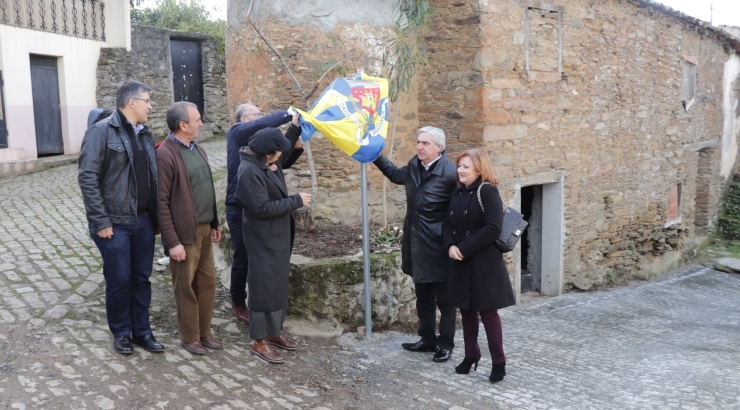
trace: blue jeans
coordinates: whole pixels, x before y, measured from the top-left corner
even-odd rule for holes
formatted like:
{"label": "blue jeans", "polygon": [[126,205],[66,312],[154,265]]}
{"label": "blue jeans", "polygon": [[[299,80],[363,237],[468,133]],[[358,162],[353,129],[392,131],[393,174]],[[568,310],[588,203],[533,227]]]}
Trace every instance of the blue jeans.
{"label": "blue jeans", "polygon": [[246,305],[247,294],[246,289],[248,274],[248,260],[246,247],[243,241],[242,226],[242,208],[237,205],[227,205],[226,210],[226,215],[231,235],[234,248],[233,258],[231,272],[230,291],[231,299],[236,305],[242,306]]}
{"label": "blue jeans", "polygon": [[128,335],[138,336],[151,335],[149,319],[149,307],[151,300],[151,284],[149,280],[152,272],[155,239],[154,228],[151,218],[148,214],[142,214],[137,217],[137,225],[113,225],[113,236],[109,239],[102,238],[90,229],[90,234],[100,251],[103,261],[103,270],[106,286],[106,311],[109,328],[115,338]]}

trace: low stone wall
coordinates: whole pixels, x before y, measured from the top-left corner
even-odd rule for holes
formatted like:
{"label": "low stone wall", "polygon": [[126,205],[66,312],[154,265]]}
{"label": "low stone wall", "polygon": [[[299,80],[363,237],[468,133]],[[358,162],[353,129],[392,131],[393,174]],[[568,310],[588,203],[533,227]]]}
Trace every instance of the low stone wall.
{"label": "low stone wall", "polygon": [[[288,304],[288,316],[292,319],[301,319],[311,323],[328,322],[333,326],[338,325],[348,331],[354,331],[360,326],[364,326],[364,293],[363,262],[361,256],[327,260],[312,260],[296,255],[292,255]],[[400,252],[389,254],[372,254],[370,267],[371,283],[371,302],[373,329],[382,330],[392,327],[415,328],[418,322],[415,311],[415,298],[412,278],[401,271],[401,261]],[[230,267],[226,268],[232,261],[233,253],[233,244],[227,224],[224,223],[224,236],[215,253],[217,267],[221,273],[221,282],[228,290],[230,277]]]}
{"label": "low stone wall", "polygon": [[[354,330],[359,326],[364,325],[364,295],[363,262],[361,257],[343,259],[316,261],[292,265],[290,279],[288,315],[295,318],[337,321],[347,330]],[[373,328],[379,330],[386,329],[394,325],[408,326],[416,323],[414,287],[410,277],[402,272],[400,253],[391,254],[372,254],[370,271],[371,281],[371,303]]]}

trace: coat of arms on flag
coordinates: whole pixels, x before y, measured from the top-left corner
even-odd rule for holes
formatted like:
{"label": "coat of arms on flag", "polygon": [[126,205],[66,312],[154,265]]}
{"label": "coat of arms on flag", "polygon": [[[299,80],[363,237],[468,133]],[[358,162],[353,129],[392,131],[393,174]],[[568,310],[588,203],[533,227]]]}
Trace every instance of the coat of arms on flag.
{"label": "coat of arms on flag", "polygon": [[388,126],[388,83],[386,79],[368,76],[364,74],[351,78],[341,78],[334,80],[316,101],[308,112],[296,109],[301,115],[302,138],[305,142],[318,130],[336,146],[356,160],[365,163],[375,160],[383,149]]}

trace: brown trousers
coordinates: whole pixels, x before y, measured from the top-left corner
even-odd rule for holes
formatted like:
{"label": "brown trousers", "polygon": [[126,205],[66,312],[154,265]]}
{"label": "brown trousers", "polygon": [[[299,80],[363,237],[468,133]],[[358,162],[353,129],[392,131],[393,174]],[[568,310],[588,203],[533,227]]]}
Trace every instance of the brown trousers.
{"label": "brown trousers", "polygon": [[182,341],[188,343],[194,342],[211,335],[211,322],[215,295],[216,277],[212,246],[212,235],[210,224],[198,224],[197,244],[183,245],[186,253],[186,259],[179,262],[172,260],[170,266],[180,334]]}

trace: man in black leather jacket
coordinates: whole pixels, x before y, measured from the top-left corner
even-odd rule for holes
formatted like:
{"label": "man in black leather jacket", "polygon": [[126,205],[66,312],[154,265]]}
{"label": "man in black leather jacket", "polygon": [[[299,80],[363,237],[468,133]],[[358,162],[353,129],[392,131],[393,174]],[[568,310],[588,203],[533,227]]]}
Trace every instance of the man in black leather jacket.
{"label": "man in black leather jacket", "polygon": [[[451,194],[455,187],[456,166],[447,158],[445,150],[445,135],[441,129],[434,127],[423,127],[417,131],[416,155],[403,167],[397,167],[382,154],[374,163],[383,174],[394,184],[405,185],[407,200],[407,211],[404,222],[404,232],[402,242],[402,271],[411,276],[415,285],[417,315],[420,321],[418,333],[422,340],[415,343],[402,343],[406,350],[421,352],[435,352],[433,361],[442,363],[450,359],[454,345],[455,323],[455,309],[450,303],[448,292],[448,254],[443,242],[442,227],[449,204]],[[439,336],[435,332],[436,308],[440,309]]]}
{"label": "man in black leather jacket", "polygon": [[78,164],[78,178],[89,224],[89,231],[103,257],[103,272],[106,284],[106,311],[109,328],[114,336],[113,350],[121,354],[133,354],[132,342],[151,352],[163,352],[163,346],[154,339],[149,322],[149,307],[151,299],[151,284],[149,280],[152,270],[155,232],[157,228],[157,169],[152,136],[145,124],[151,109],[149,87],[139,82],[129,81],[118,87],[116,99],[117,110],[109,118],[102,120],[88,128],[83,139]]}

